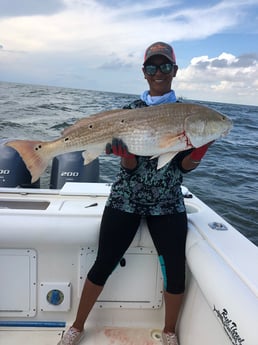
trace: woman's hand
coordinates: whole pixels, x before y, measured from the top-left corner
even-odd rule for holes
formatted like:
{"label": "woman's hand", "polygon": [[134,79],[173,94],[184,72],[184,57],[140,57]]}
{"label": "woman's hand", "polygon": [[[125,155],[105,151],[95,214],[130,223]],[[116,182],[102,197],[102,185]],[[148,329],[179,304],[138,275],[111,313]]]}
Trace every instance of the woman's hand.
{"label": "woman's hand", "polygon": [[117,156],[119,156],[123,158],[132,158],[136,156],[130,153],[129,152],[127,146],[121,139],[114,138],[113,137],[111,145],[109,142],[106,146],[106,154],[113,154]]}
{"label": "woman's hand", "polygon": [[196,148],[187,156],[183,159],[182,164],[182,168],[185,170],[192,170],[196,168],[199,164],[206,153],[208,149],[213,142],[214,141],[212,141],[198,148]]}
{"label": "woman's hand", "polygon": [[112,143],[108,143],[106,146],[106,154],[113,154],[117,156],[121,157],[121,165],[126,169],[132,170],[136,168],[137,164],[136,156],[135,155],[130,153],[128,150],[127,146],[121,139],[113,138]]}

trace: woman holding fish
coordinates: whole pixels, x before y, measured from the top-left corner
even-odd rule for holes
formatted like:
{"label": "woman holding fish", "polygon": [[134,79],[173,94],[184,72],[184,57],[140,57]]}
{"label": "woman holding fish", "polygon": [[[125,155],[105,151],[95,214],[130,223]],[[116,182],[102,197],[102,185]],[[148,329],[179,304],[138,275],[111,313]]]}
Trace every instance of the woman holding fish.
{"label": "woman holding fish", "polygon": [[[196,168],[209,147],[210,143],[198,148],[193,148],[180,152],[167,164],[157,170],[158,159],[149,157],[137,156],[128,152],[127,147],[122,140],[115,138],[106,148],[106,153],[112,153],[121,157],[121,168],[117,181],[113,184],[112,189],[103,214],[100,232],[98,254],[95,262],[88,274],[83,290],[76,318],[72,326],[64,335],[58,345],[73,345],[78,344],[84,335],[84,324],[106,281],[121,259],[135,236],[142,217],[145,217],[152,238],[158,254],[164,279],[165,318],[162,336],[163,345],[178,345],[175,327],[185,288],[185,245],[187,230],[187,217],[183,197],[181,191],[182,175]],[[147,48],[144,59],[143,74],[149,85],[149,90],[143,93],[140,100],[135,101],[124,109],[131,109],[177,102],[175,94],[171,87],[173,79],[177,73],[176,59],[172,46],[162,42],[156,42]]]}

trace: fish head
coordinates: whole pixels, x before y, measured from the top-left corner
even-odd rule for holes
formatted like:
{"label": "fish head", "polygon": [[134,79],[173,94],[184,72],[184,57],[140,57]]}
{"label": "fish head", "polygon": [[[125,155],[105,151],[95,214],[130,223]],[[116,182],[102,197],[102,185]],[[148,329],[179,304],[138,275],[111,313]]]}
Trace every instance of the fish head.
{"label": "fish head", "polygon": [[203,110],[199,113],[188,116],[185,121],[185,132],[189,140],[194,147],[199,147],[207,143],[215,140],[223,136],[227,135],[233,126],[232,120],[229,117],[214,110],[208,108]]}

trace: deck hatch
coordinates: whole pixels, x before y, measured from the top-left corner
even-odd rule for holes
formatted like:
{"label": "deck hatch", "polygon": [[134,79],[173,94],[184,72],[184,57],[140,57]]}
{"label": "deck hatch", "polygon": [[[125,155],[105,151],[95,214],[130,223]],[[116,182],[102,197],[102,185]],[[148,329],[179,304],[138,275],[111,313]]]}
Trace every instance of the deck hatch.
{"label": "deck hatch", "polygon": [[33,317],[36,313],[36,262],[37,260],[36,251],[31,249],[0,249],[0,271],[1,281],[0,306],[0,317]]}
{"label": "deck hatch", "polygon": [[[109,278],[102,293],[96,303],[96,307],[103,308],[149,308],[156,309],[161,307],[163,291],[163,281],[159,263],[156,252],[153,249],[140,247],[132,248],[131,246]],[[80,254],[79,295],[80,295],[87,274],[95,260],[96,256],[96,248],[86,247],[88,248],[81,248]]]}

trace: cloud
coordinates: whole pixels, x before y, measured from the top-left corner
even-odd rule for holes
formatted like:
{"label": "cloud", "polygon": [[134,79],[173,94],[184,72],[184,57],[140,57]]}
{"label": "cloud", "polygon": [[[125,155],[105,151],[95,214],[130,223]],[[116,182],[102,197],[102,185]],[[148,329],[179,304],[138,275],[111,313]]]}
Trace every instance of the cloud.
{"label": "cloud", "polygon": [[258,54],[245,54],[240,56],[236,59],[238,60],[234,62],[233,66],[236,67],[248,67],[257,65],[258,61]]}
{"label": "cloud", "polygon": [[128,68],[132,67],[132,64],[128,63],[127,64],[124,60],[120,59],[114,55],[113,53],[110,61],[105,62],[98,67],[98,68],[103,69],[116,70],[124,68]]}
{"label": "cloud", "polygon": [[193,58],[188,66],[178,71],[178,80],[176,81],[178,89],[186,95],[194,98],[205,99],[213,97],[213,100],[230,101],[234,102],[239,101],[238,103],[249,103],[253,104],[257,93],[258,67],[258,54],[247,54],[237,57],[228,53],[223,53],[216,57],[201,56]]}
{"label": "cloud", "polygon": [[258,60],[258,54],[245,54],[238,57],[237,58],[233,55],[223,53],[220,57],[216,58],[211,61],[211,67],[218,68],[239,68],[244,67],[242,68],[253,66],[257,64]]}
{"label": "cloud", "polygon": [[24,16],[43,15],[47,15],[62,11],[65,7],[64,1],[60,0],[46,0],[42,1],[28,0],[1,0],[1,6],[0,17],[9,17]]}
{"label": "cloud", "polygon": [[[146,85],[141,73],[141,67],[144,48],[155,41],[161,40],[172,43],[200,41],[215,34],[237,30],[245,17],[248,9],[253,4],[257,4],[257,0],[222,1],[196,4],[192,5],[183,0],[145,0],[141,1],[129,0],[46,0],[42,1],[28,0],[1,0],[0,25],[1,38],[0,53],[0,77],[7,80],[70,86],[124,92],[141,92]],[[246,54],[236,57],[228,53],[217,52],[213,58],[200,56],[193,49],[191,57],[196,56],[189,64],[190,53],[183,51],[178,58],[180,62],[185,53],[189,59],[184,61],[186,67],[180,70],[176,82],[183,95],[191,91],[196,95],[198,89],[211,91],[214,96],[219,94],[219,89],[228,86],[230,90],[235,90],[234,78],[249,78],[252,72],[256,76],[257,58],[256,54]],[[250,79],[250,85],[254,86],[255,82]]]}
{"label": "cloud", "polygon": [[[0,21],[2,40],[9,49],[19,49],[47,51],[53,50],[58,51],[66,50],[71,51],[77,51],[93,49],[101,55],[115,51],[122,57],[128,47],[139,50],[146,41],[146,33],[152,32],[148,42],[158,40],[162,37],[169,42],[174,41],[207,37],[226,28],[233,27],[238,22],[242,7],[242,1],[238,4],[227,2],[222,2],[217,5],[195,8],[179,6],[177,2],[172,2],[168,0],[133,2],[128,1],[122,2],[123,6],[108,4],[102,1],[90,0],[55,0],[39,1],[29,0],[23,1],[15,0],[16,5],[9,1],[4,0],[7,8],[0,13],[9,13],[13,15],[24,15],[16,20],[12,18]],[[12,11],[10,3],[12,3]]]}
{"label": "cloud", "polygon": [[197,68],[201,70],[205,70],[208,68],[215,68],[213,69],[220,68],[233,68],[248,67],[254,65],[258,62],[258,54],[247,54],[237,57],[231,54],[227,53],[222,53],[221,55],[215,58],[211,58],[210,60],[208,56],[203,56],[194,58],[191,60],[191,64],[195,66]]}

